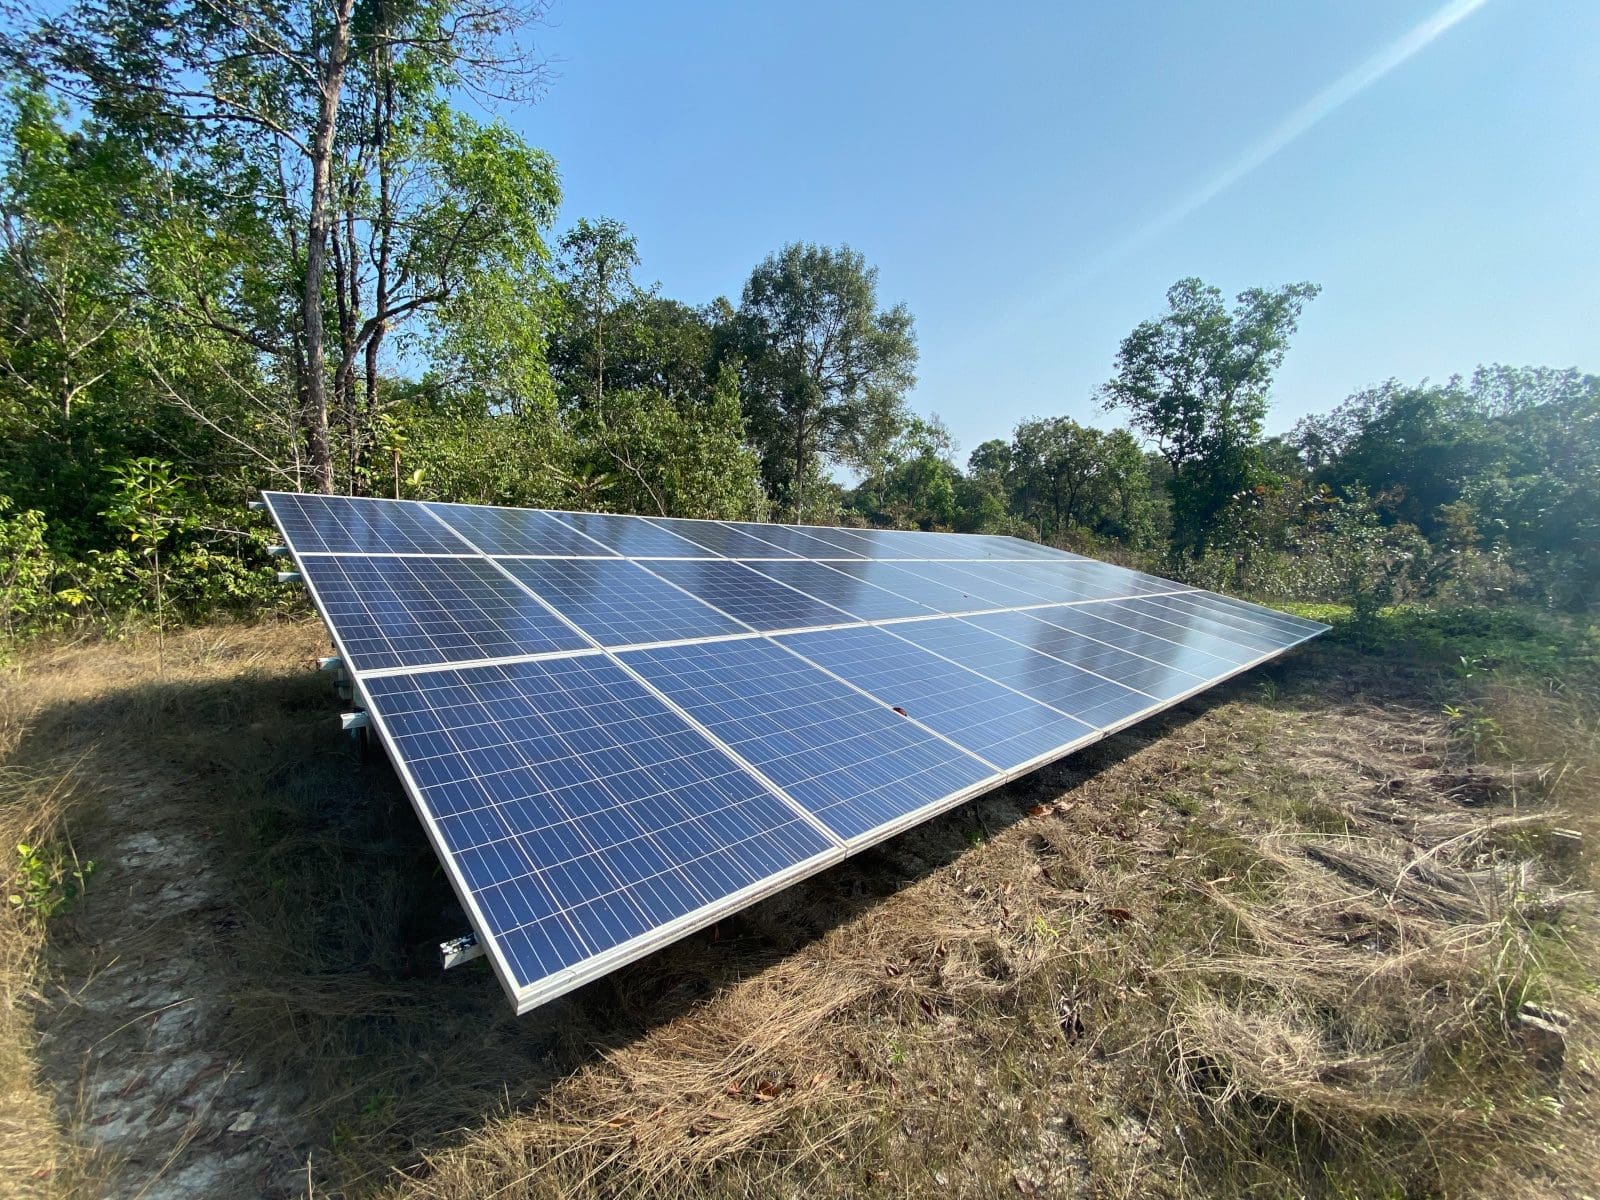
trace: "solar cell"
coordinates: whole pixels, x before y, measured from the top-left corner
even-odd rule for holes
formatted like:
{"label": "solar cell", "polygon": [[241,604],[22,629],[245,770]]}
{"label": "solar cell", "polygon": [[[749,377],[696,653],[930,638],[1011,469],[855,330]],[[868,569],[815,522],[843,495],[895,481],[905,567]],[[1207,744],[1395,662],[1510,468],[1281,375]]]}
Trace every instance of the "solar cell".
{"label": "solar cell", "polygon": [[1195,611],[1184,603],[1184,597],[1155,596],[1126,602],[1129,608],[1166,622],[1184,631],[1198,631],[1254,652],[1252,658],[1282,647],[1282,639],[1215,618],[1201,611]]}
{"label": "solar cell", "polygon": [[894,634],[1016,690],[1096,728],[1108,728],[1156,705],[1155,698],[1014,642],[959,618],[943,618],[884,627]]}
{"label": "solar cell", "polygon": [[644,557],[706,558],[715,556],[712,552],[667,528],[636,516],[591,513],[551,512],[552,517],[623,556]]}
{"label": "solar cell", "polygon": [[868,559],[900,560],[931,560],[941,557],[938,545],[930,541],[928,535],[910,531],[866,528],[830,529],[821,532],[821,536],[834,540],[847,541],[850,546]]}
{"label": "solar cell", "polygon": [[942,613],[953,613],[977,611],[996,606],[960,587],[938,582],[908,569],[914,563],[884,561],[828,563],[829,568],[917,603],[930,610]]}
{"label": "solar cell", "polygon": [[589,644],[517,584],[482,559],[444,557],[339,555],[307,555],[299,565],[354,669],[362,671],[534,654],[583,648]]}
{"label": "solar cell", "polygon": [[1232,672],[1239,664],[1233,659],[1211,654],[1200,648],[1177,643],[1119,621],[1117,613],[1103,604],[1053,607],[1029,610],[1030,617],[1074,632],[1096,641],[1203,679],[1219,678]]}
{"label": "solar cell", "polygon": [[586,557],[614,557],[617,553],[542,511],[526,509],[498,508],[473,505],[430,503],[425,506],[480,551],[488,555],[549,555]]}
{"label": "solar cell", "polygon": [[645,518],[652,523],[696,544],[718,556],[726,558],[766,559],[770,558],[791,559],[803,556],[784,549],[770,541],[755,537],[721,522],[694,520],[672,520],[657,518]]}
{"label": "solar cell", "polygon": [[[1232,641],[1215,636],[1196,626],[1169,619],[1138,606],[1138,601],[1104,601],[1092,606],[1096,614],[1116,623],[1180,646],[1197,650],[1232,663],[1236,667],[1246,665],[1258,656],[1258,652]],[[1169,612],[1165,615],[1170,618],[1178,615]]]}
{"label": "solar cell", "polygon": [[602,646],[620,646],[749,632],[749,628],[687,594],[635,562],[618,559],[587,560],[546,558],[498,560],[499,564]]}
{"label": "solar cell", "polygon": [[297,555],[316,553],[356,553],[471,554],[475,551],[421,505],[409,502],[263,491],[262,496],[287,541]]}
{"label": "solar cell", "polygon": [[1110,584],[1095,585],[1086,582],[1079,573],[1061,567],[1037,563],[994,562],[984,564],[980,569],[985,576],[1038,597],[1035,601],[1072,602],[1128,593],[1113,591]]}
{"label": "solar cell", "polygon": [[887,705],[900,710],[1003,770],[1011,770],[1058,753],[1096,733],[1091,727],[893,635],[881,627],[859,626],[842,629],[782,635],[777,640]]}
{"label": "solar cell", "polygon": [[984,539],[966,535],[932,532],[894,531],[903,546],[909,550],[916,559],[936,561],[973,561],[986,559],[999,554],[999,547],[988,544]]}
{"label": "solar cell", "polygon": [[1092,563],[1087,560],[1063,561],[1055,563],[1029,562],[1003,564],[1003,569],[1019,577],[1054,584],[1077,591],[1082,599],[1104,599],[1135,595],[1164,593],[1176,590],[1178,586],[1168,581],[1157,580],[1107,564]]}
{"label": "solar cell", "polygon": [[582,656],[370,679],[364,687],[413,784],[422,812],[484,930],[503,976],[521,1006],[559,989],[561,972],[607,955],[612,966],[650,948],[659,930],[717,911],[718,903],[808,865],[814,868],[836,856],[836,847],[810,820],[732,760],[604,655]]}
{"label": "solar cell", "polygon": [[764,638],[624,651],[620,657],[654,687],[847,842],[879,835],[947,802],[996,775],[993,767]]}
{"label": "solar cell", "polygon": [[1211,593],[1189,592],[1182,597],[1186,603],[1219,619],[1242,618],[1246,623],[1244,627],[1274,633],[1280,641],[1286,639],[1297,641],[1320,632],[1326,627],[1279,611]]}
{"label": "solar cell", "polygon": [[1244,614],[1211,606],[1195,599],[1189,594],[1148,597],[1150,607],[1182,614],[1232,640],[1248,639],[1245,644],[1259,647],[1263,652],[1282,647],[1286,641],[1298,640],[1298,636]]}
{"label": "solar cell", "polygon": [[985,558],[1005,560],[1076,561],[1091,561],[1069,552],[1007,536],[987,535],[960,535],[975,539],[975,543],[986,549]]}
{"label": "solar cell", "polygon": [[1034,609],[1026,612],[1003,612],[966,617],[971,624],[1160,700],[1169,700],[1188,693],[1203,683],[1204,678],[1163,663],[1149,660],[1051,623],[1045,614],[1051,611]]}
{"label": "solar cell", "polygon": [[[844,557],[869,559],[876,556],[875,544],[864,530],[813,526],[801,527],[807,537],[847,552]],[[840,557],[836,555],[822,554],[816,556],[822,558]]]}
{"label": "solar cell", "polygon": [[1043,604],[1047,598],[1038,592],[1006,581],[996,572],[968,563],[944,562],[911,562],[899,564],[900,569],[940,585],[962,591],[978,601],[977,608],[1000,608]]}
{"label": "solar cell", "polygon": [[[866,557],[858,551],[846,548],[835,540],[825,540],[811,533],[809,529],[792,526],[746,522],[720,522],[728,528],[789,552],[802,558],[813,559],[851,558],[856,559]],[[733,557],[747,557],[736,553]]]}
{"label": "solar cell", "polygon": [[666,519],[267,493],[266,499],[459,895],[520,1012],[981,791],[1284,650],[1325,628],[1294,616],[1006,537]]}
{"label": "solar cell", "polygon": [[858,619],[873,620],[929,615],[936,610],[869,583],[855,575],[834,569],[839,563],[771,561],[748,565],[761,573]]}
{"label": "solar cell", "polygon": [[753,628],[771,630],[827,625],[850,621],[850,615],[768,577],[742,563],[713,560],[679,562],[652,562],[648,564],[650,570],[712,606]]}

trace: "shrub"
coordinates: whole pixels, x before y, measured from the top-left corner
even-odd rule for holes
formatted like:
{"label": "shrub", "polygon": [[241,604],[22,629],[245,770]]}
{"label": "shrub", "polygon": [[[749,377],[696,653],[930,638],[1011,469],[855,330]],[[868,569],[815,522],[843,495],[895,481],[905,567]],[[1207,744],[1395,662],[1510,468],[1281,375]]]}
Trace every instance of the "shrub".
{"label": "shrub", "polygon": [[12,513],[13,503],[9,497],[0,495],[0,621],[6,644],[49,621],[53,604],[51,587],[56,565],[46,541],[47,524],[43,514],[35,509]]}

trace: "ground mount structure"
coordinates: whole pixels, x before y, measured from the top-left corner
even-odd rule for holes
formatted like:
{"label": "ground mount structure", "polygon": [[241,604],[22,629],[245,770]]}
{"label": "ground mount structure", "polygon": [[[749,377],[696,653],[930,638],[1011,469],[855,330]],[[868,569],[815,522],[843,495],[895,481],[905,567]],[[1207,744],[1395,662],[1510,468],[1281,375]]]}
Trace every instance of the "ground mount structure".
{"label": "ground mount structure", "polygon": [[266,492],[262,497],[329,632],[369,727],[386,749],[502,985],[520,1013],[903,830],[1280,654],[1326,629],[1313,621],[1010,537],[659,518]]}

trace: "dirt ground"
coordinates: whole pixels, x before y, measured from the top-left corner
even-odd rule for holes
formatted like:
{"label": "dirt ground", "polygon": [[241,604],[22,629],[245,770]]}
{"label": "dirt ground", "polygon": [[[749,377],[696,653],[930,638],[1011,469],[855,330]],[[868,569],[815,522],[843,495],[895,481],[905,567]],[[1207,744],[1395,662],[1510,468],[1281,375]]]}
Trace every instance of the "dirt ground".
{"label": "dirt ground", "polygon": [[49,920],[18,986],[35,1106],[11,1102],[0,1135],[32,1149],[19,1194],[168,1198],[216,1196],[851,1195],[1585,1195],[1596,1175],[1593,958],[1582,839],[1550,831],[1587,820],[1552,808],[1592,794],[1549,761],[1487,756],[1445,711],[1437,674],[1315,645],[981,799],[523,1018],[514,1018],[484,964],[441,973],[432,948],[467,926],[386,763],[360,760],[339,727],[318,623],[200,629],[169,637],[159,662],[153,639],[58,646],[31,655],[0,693],[0,730],[16,830],[50,797],[50,836],[95,865],[80,902]]}

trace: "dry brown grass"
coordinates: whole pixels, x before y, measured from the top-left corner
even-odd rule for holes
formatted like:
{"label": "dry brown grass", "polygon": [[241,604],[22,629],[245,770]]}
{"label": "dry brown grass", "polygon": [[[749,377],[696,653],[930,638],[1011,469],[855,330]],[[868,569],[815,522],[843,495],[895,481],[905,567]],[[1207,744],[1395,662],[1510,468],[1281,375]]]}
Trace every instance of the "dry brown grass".
{"label": "dry brown grass", "polygon": [[[46,936],[46,923],[38,913],[8,902],[0,914],[0,1179],[4,1194],[24,1198],[39,1198],[92,1189],[97,1178],[93,1158],[63,1134],[47,1081],[40,1078],[35,1017],[40,999],[37,988]],[[0,764],[0,811],[0,850],[5,856],[0,893],[6,900],[23,890],[16,854],[18,844],[55,849],[70,863],[74,858],[68,814],[85,803],[73,765],[65,760],[26,767],[10,764],[31,715],[25,706],[11,703],[0,709]]]}
{"label": "dry brown grass", "polygon": [[[234,1192],[485,1198],[614,1196],[1577,1195],[1597,1174],[1592,940],[1583,871],[1547,827],[1595,828],[1596,707],[1579,695],[1495,682],[1470,699],[1495,720],[1505,748],[1487,754],[1441,713],[1454,691],[1437,676],[1322,646],[982,799],[518,1021],[484,971],[436,972],[425,947],[462,924],[385,767],[352,763],[331,728],[332,703],[307,665],[320,640],[310,624],[196,631],[168,642],[166,676],[153,678],[153,650],[136,643],[41,652],[2,696],[12,761],[46,780],[76,754],[82,795],[104,795],[74,835],[93,849],[142,820],[203,828],[210,883],[185,982],[213,1015],[185,1035],[254,1080],[227,1104],[256,1104],[272,1126],[243,1141],[198,1114],[192,1138],[133,1153],[119,1170],[182,1172],[208,1154],[265,1166]],[[52,1032],[43,1057],[22,1022],[7,1080],[32,1079],[41,1060],[59,1097],[79,1086],[70,1050],[105,1032],[61,989],[103,969],[96,943],[126,933],[111,900],[171,884],[154,863],[133,870],[107,861],[83,905],[13,967]],[[70,1155],[41,1089],[22,1089],[12,1139],[30,1168]],[[1519,1013],[1528,1002],[1570,1016],[1565,1069],[1555,1076],[1534,1062]],[[122,946],[150,974],[170,965],[171,927]]]}
{"label": "dry brown grass", "polygon": [[[0,1176],[9,1181],[6,1188],[22,1198],[48,1196],[51,1179],[60,1170],[64,1151],[47,1096],[36,1078],[32,988],[44,935],[36,923],[20,911],[7,907],[0,937],[0,1063]],[[20,842],[41,842],[56,836],[57,812],[33,781],[11,777],[0,783],[0,845],[8,849]]]}
{"label": "dry brown grass", "polygon": [[793,957],[780,973],[784,997],[816,995],[827,1020],[766,1026],[762,1055],[782,1096],[800,1058],[835,1095],[799,1091],[785,1124],[774,1107],[741,1105],[735,1072],[704,1069],[683,1042],[723,1046],[748,1002],[742,987],[554,1087],[541,1105],[473,1134],[394,1191],[408,1195],[566,1196],[580,1179],[596,1194],[734,1194],[751,1186],[798,1193],[1115,1194],[1562,1194],[1599,1166],[1582,1098],[1594,1084],[1588,1047],[1573,1049],[1563,1117],[1555,1084],[1530,1066],[1515,1023],[1523,1002],[1559,1000],[1588,1030],[1596,1013],[1572,980],[1551,976],[1547,960],[1580,938],[1571,882],[1543,865],[1529,839],[1551,818],[1537,771],[1511,805],[1514,770],[1473,762],[1435,709],[1399,710],[1375,671],[1330,694],[1312,675],[1274,704],[1235,700],[1136,748],[1107,748],[1066,788],[1047,778],[1009,797],[1009,828]]}

